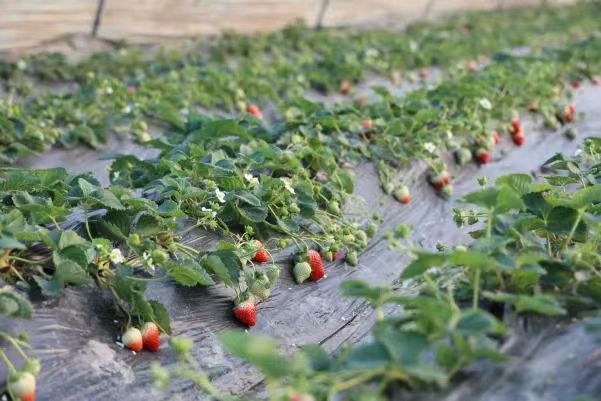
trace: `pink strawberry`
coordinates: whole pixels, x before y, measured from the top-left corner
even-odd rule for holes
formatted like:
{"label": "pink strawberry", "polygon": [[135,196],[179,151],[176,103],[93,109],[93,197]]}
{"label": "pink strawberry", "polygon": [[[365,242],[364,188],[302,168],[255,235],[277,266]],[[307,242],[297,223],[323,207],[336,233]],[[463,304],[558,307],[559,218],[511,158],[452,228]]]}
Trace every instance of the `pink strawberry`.
{"label": "pink strawberry", "polygon": [[601,76],[595,76],[591,78],[591,80],[593,84],[598,86],[601,85]]}
{"label": "pink strawberry", "polygon": [[254,104],[249,104],[247,107],[247,112],[252,115],[259,119],[262,119],[263,117],[261,109],[256,105]]}
{"label": "pink strawberry", "polygon": [[536,113],[538,110],[538,104],[536,100],[532,100],[529,102],[528,109],[529,111],[533,113]]}
{"label": "pink strawberry", "polygon": [[475,61],[472,60],[468,62],[467,65],[468,70],[473,73],[476,73],[478,69],[478,63]]}
{"label": "pink strawberry", "polygon": [[343,80],[340,85],[340,89],[339,89],[341,94],[346,95],[350,92],[351,88],[351,83],[347,80]]}
{"label": "pink strawberry", "polygon": [[490,159],[490,154],[488,151],[488,150],[482,148],[478,148],[475,154],[480,164],[488,164],[488,163]]}
{"label": "pink strawberry", "polygon": [[36,389],[36,381],[35,377],[32,373],[28,372],[20,372],[10,376],[8,381],[7,388],[8,392],[14,397],[16,401],[35,401],[36,395],[35,393]]}
{"label": "pink strawberry", "polygon": [[318,251],[312,250],[307,251],[308,262],[311,268],[311,274],[309,280],[313,281],[317,281],[325,276],[325,270],[321,256]]}
{"label": "pink strawberry", "polygon": [[250,301],[244,301],[236,306],[234,309],[234,314],[237,319],[243,324],[250,327],[254,326],[256,323],[256,306],[254,302]]}
{"label": "pink strawberry", "polygon": [[158,352],[160,345],[160,332],[157,326],[154,322],[146,322],[143,327],[142,330],[143,348],[149,351],[154,352]]}
{"label": "pink strawberry", "polygon": [[268,262],[270,258],[268,253],[263,247],[263,243],[259,241],[256,241],[256,245],[261,248],[255,253],[255,254],[252,259],[255,263],[264,263]]}
{"label": "pink strawberry", "polygon": [[566,106],[564,114],[564,118],[563,118],[565,122],[570,123],[574,121],[574,117],[576,109],[576,108],[575,104],[571,103]]}
{"label": "pink strawberry", "polygon": [[515,117],[512,121],[511,123],[512,127],[512,132],[513,134],[517,134],[517,132],[521,131],[521,125],[520,121],[518,117]]}
{"label": "pink strawberry", "polygon": [[521,130],[512,136],[514,144],[518,146],[522,146],[525,141],[525,136],[524,134]]}
{"label": "pink strawberry", "polygon": [[403,204],[409,204],[411,200],[411,198],[409,190],[407,186],[403,185],[402,185],[395,190],[393,194],[394,198],[398,201]]}
{"label": "pink strawberry", "polygon": [[136,352],[140,352],[143,348],[143,341],[142,334],[139,329],[130,326],[122,336],[122,343],[128,348]]}
{"label": "pink strawberry", "polygon": [[451,178],[449,174],[445,169],[441,174],[442,176],[442,181],[445,186],[450,184],[451,182]]}
{"label": "pink strawberry", "polygon": [[305,393],[294,393],[289,399],[289,401],[315,401],[315,399],[311,394]]}
{"label": "pink strawberry", "polygon": [[428,70],[424,68],[419,71],[419,77],[423,79],[427,78],[429,74]]}
{"label": "pink strawberry", "polygon": [[372,128],[373,124],[373,122],[371,119],[368,119],[361,121],[361,123],[360,123],[362,127],[368,130]]}
{"label": "pink strawberry", "polygon": [[500,136],[498,132],[497,131],[493,131],[491,136],[495,143],[496,144],[498,144],[500,140]]}

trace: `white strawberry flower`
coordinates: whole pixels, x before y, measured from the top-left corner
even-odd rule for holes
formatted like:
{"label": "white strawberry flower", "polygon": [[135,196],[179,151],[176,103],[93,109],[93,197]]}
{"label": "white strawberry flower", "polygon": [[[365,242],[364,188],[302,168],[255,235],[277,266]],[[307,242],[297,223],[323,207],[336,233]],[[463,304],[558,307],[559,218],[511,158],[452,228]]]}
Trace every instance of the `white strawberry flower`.
{"label": "white strawberry flower", "polygon": [[211,217],[214,218],[216,216],[217,212],[209,208],[207,208],[203,206],[201,209],[202,212],[210,214]]}
{"label": "white strawberry flower", "polygon": [[249,173],[245,173],[244,176],[245,180],[249,182],[250,184],[255,185],[259,184],[259,180],[251,174]]}
{"label": "white strawberry flower", "polygon": [[21,59],[19,61],[18,59],[17,65],[16,63],[18,69],[21,70],[25,70],[27,68],[27,64],[25,60]]}
{"label": "white strawberry flower", "polygon": [[225,203],[225,193],[223,192],[218,188],[216,188],[215,191],[215,195],[217,199],[220,203]]}
{"label": "white strawberry flower", "polygon": [[486,98],[481,98],[479,102],[480,106],[486,110],[491,110],[492,108],[492,103]]}
{"label": "white strawberry flower", "polygon": [[113,94],[113,88],[109,86],[105,88],[105,93],[109,95]]}
{"label": "white strawberry flower", "polygon": [[286,190],[292,194],[295,194],[295,191],[293,187],[292,186],[290,178],[280,177],[280,179],[283,183],[284,186]]}
{"label": "white strawberry flower", "polygon": [[118,248],[114,248],[110,253],[109,257],[112,263],[117,264],[124,263],[125,259],[120,249]]}
{"label": "white strawberry flower", "polygon": [[424,149],[430,153],[435,153],[437,148],[436,149],[436,145],[431,142],[425,142],[423,145]]}

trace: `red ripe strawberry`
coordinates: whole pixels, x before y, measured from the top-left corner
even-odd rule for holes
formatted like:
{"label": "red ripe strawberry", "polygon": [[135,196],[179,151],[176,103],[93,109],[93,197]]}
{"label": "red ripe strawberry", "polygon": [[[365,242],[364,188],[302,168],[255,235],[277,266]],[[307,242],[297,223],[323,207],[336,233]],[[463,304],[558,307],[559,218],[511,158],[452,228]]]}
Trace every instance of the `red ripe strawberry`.
{"label": "red ripe strawberry", "polygon": [[153,352],[157,352],[160,346],[160,332],[157,326],[154,322],[146,322],[143,327],[142,330],[143,348],[149,351]]}
{"label": "red ripe strawberry", "polygon": [[498,132],[497,131],[493,131],[491,135],[493,140],[495,144],[498,144],[500,140],[500,136]]}
{"label": "red ripe strawberry", "polygon": [[14,397],[16,401],[35,401],[36,380],[34,375],[29,372],[20,372],[8,378],[7,391]]}
{"label": "red ripe strawberry", "polygon": [[238,321],[247,326],[251,327],[256,324],[256,306],[254,302],[250,301],[246,301],[237,305],[234,309],[234,314]]}
{"label": "red ripe strawberry", "polygon": [[579,89],[581,85],[581,82],[577,80],[572,82],[571,81],[571,86],[575,89]]}
{"label": "red ripe strawberry", "polygon": [[252,259],[255,263],[264,263],[268,262],[270,258],[268,253],[263,247],[263,246],[262,242],[258,241],[256,241],[256,245],[261,248],[255,253],[255,254]]}
{"label": "red ripe strawberry", "polygon": [[370,119],[368,119],[361,121],[361,123],[360,123],[362,127],[368,130],[372,128],[373,124],[372,120]]}
{"label": "red ripe strawberry", "polygon": [[563,118],[564,122],[569,123],[573,122],[576,109],[576,108],[575,104],[571,103],[567,105],[566,105]]}
{"label": "red ripe strawberry", "polygon": [[254,104],[249,104],[247,107],[247,112],[252,115],[259,119],[262,119],[263,117],[262,112],[258,106]]}
{"label": "red ripe strawberry", "polygon": [[332,258],[334,261],[337,260],[338,255],[338,251],[332,251]]}
{"label": "red ripe strawberry", "polygon": [[340,93],[344,95],[346,95],[350,92],[351,88],[351,83],[347,80],[345,80],[341,82],[340,87]]}
{"label": "red ripe strawberry", "polygon": [[308,262],[311,268],[311,274],[309,280],[313,281],[317,281],[325,276],[325,270],[321,256],[318,251],[312,250],[307,251]]}
{"label": "red ripe strawberry", "polygon": [[479,163],[482,164],[488,164],[488,163],[490,159],[490,154],[487,149],[479,148],[475,153]]}
{"label": "red ripe strawberry", "polygon": [[445,186],[451,183],[451,179],[447,171],[446,170],[436,175],[431,175],[430,177],[430,181],[436,190],[440,190]]}
{"label": "red ripe strawberry", "polygon": [[525,141],[525,136],[524,134],[521,130],[512,136],[514,144],[518,146],[522,146]]}
{"label": "red ripe strawberry", "polygon": [[449,185],[451,182],[451,178],[449,174],[445,169],[441,174],[442,178],[443,185]]}
{"label": "red ripe strawberry", "polygon": [[512,127],[512,132],[514,135],[521,131],[521,124],[519,118],[515,117],[512,121],[511,123]]}
{"label": "red ripe strawberry", "polygon": [[143,343],[142,334],[138,328],[130,327],[122,336],[122,342],[125,346],[133,351],[138,352],[143,349]]}
{"label": "red ripe strawberry", "polygon": [[421,69],[419,72],[419,77],[423,79],[427,77],[428,77],[429,73],[427,69]]}

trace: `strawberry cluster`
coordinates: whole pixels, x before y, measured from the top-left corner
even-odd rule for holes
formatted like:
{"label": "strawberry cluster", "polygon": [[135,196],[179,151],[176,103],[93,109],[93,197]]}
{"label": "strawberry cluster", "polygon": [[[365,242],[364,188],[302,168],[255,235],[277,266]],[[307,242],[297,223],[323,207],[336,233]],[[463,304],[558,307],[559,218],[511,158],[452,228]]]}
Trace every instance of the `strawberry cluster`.
{"label": "strawberry cluster", "polygon": [[142,330],[135,327],[130,327],[125,331],[121,337],[121,340],[124,346],[135,352],[139,352],[144,349],[151,352],[157,352],[160,347],[160,331],[155,322],[147,322],[142,326]]}

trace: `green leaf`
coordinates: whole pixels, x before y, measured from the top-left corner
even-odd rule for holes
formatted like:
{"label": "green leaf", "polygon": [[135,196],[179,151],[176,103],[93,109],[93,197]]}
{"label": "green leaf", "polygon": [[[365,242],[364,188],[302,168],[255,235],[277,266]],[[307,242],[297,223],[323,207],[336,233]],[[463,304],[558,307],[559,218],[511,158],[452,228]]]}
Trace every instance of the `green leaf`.
{"label": "green leaf", "polygon": [[401,274],[401,279],[407,279],[415,277],[422,274],[430,268],[435,266],[439,266],[443,265],[446,261],[447,255],[442,253],[417,252],[417,257],[405,268]]}
{"label": "green leaf", "polygon": [[497,188],[489,187],[491,188],[485,188],[475,192],[468,194],[459,200],[461,202],[473,204],[481,207],[485,209],[493,209],[496,205],[497,197],[500,190]]}
{"label": "green leaf", "polygon": [[125,212],[111,210],[104,216],[95,222],[97,226],[98,231],[101,232],[109,238],[122,241],[127,240],[131,230],[131,223],[130,216]]}
{"label": "green leaf", "polygon": [[519,173],[509,174],[501,177],[496,180],[496,185],[501,186],[505,185],[511,188],[520,195],[523,195],[529,193],[532,187],[533,180],[531,176],[527,174]]}
{"label": "green leaf", "polygon": [[113,287],[117,296],[125,303],[129,306],[129,312],[144,321],[150,321],[154,320],[154,313],[152,305],[145,298],[146,285],[142,282],[138,280],[133,280],[128,277],[116,276],[113,283]]}
{"label": "green leaf", "polygon": [[191,259],[180,261],[167,263],[165,266],[168,275],[172,278],[179,284],[183,286],[190,287],[198,285],[208,286],[214,284],[213,280],[204,268],[197,262]]}
{"label": "green leaf", "polygon": [[354,190],[354,179],[352,174],[350,171],[343,169],[337,169],[335,173],[331,177],[333,183],[339,188],[348,194],[352,194]]}
{"label": "green leaf", "polygon": [[450,264],[464,266],[472,268],[477,268],[481,269],[492,268],[496,265],[496,261],[488,255],[480,252],[470,251],[458,251],[456,250],[448,254],[448,260]]}
{"label": "green leaf", "polygon": [[234,206],[239,215],[248,221],[258,223],[265,221],[268,215],[268,211],[267,207],[263,204],[259,206],[254,206],[249,204],[245,202],[240,201]]}
{"label": "green leaf", "polygon": [[163,227],[158,217],[145,213],[140,215],[135,225],[135,230],[140,236],[146,237],[154,235],[162,231]]}
{"label": "green leaf", "polygon": [[164,333],[170,335],[172,334],[172,330],[170,324],[170,320],[168,312],[162,303],[155,300],[150,300],[149,303],[152,308],[155,322]]}
{"label": "green leaf", "polygon": [[82,193],[84,198],[90,197],[91,194],[95,192],[95,191],[99,188],[94,185],[90,183],[86,180],[82,178],[78,178],[78,185],[81,190]]}
{"label": "green leaf", "polygon": [[86,284],[92,282],[91,278],[79,263],[64,256],[59,251],[54,251],[52,255],[53,263],[55,267],[55,271],[54,276],[58,279],[61,284],[73,284],[77,285]]}
{"label": "green leaf", "polygon": [[204,259],[203,265],[207,271],[214,274],[218,279],[228,286],[232,286],[238,283],[241,270],[243,269],[239,258],[235,252],[230,250],[218,250],[213,252]]}
{"label": "green leaf", "polygon": [[116,210],[124,210],[125,208],[118,198],[111,191],[104,189],[98,189],[94,194],[92,198],[105,207],[109,209]]}
{"label": "green leaf", "polygon": [[483,292],[483,295],[487,298],[495,301],[513,304],[518,313],[528,312],[532,312],[543,315],[552,316],[566,315],[566,310],[561,307],[553,296],[545,294],[525,295],[518,295],[501,292],[490,293],[492,292]]}
{"label": "green leaf", "polygon": [[494,331],[498,324],[498,323],[494,317],[488,313],[482,310],[468,310],[467,312],[463,312],[461,317],[457,323],[457,330],[467,335],[472,335],[487,334]]}
{"label": "green leaf", "polygon": [[572,194],[572,207],[579,209],[585,209],[597,203],[601,202],[601,185],[596,185],[587,187],[578,190]]}
{"label": "green leaf", "polygon": [[0,316],[14,318],[22,318],[27,319],[31,318],[33,308],[30,302],[20,294],[10,287],[9,286],[0,287]]}
{"label": "green leaf", "polygon": [[70,230],[66,230],[61,233],[60,239],[58,245],[59,249],[62,249],[72,245],[84,245],[89,243],[75,232],[76,231]]}
{"label": "green leaf", "polygon": [[382,332],[377,334],[376,337],[381,344],[386,348],[393,359],[400,362],[402,367],[407,367],[419,364],[421,356],[430,351],[430,344],[426,336],[416,331],[400,331],[391,327],[389,327]]}
{"label": "green leaf", "polygon": [[391,357],[386,347],[382,344],[378,342],[360,345],[351,348],[346,356],[346,364],[349,369],[364,370],[369,370],[381,368],[392,361]]}
{"label": "green leaf", "polygon": [[278,378],[283,377],[290,372],[291,366],[288,360],[284,358],[278,353],[276,342],[266,336],[235,331],[228,331],[219,335],[219,339],[226,349],[234,355],[244,359],[254,365],[265,375],[270,378]]}

